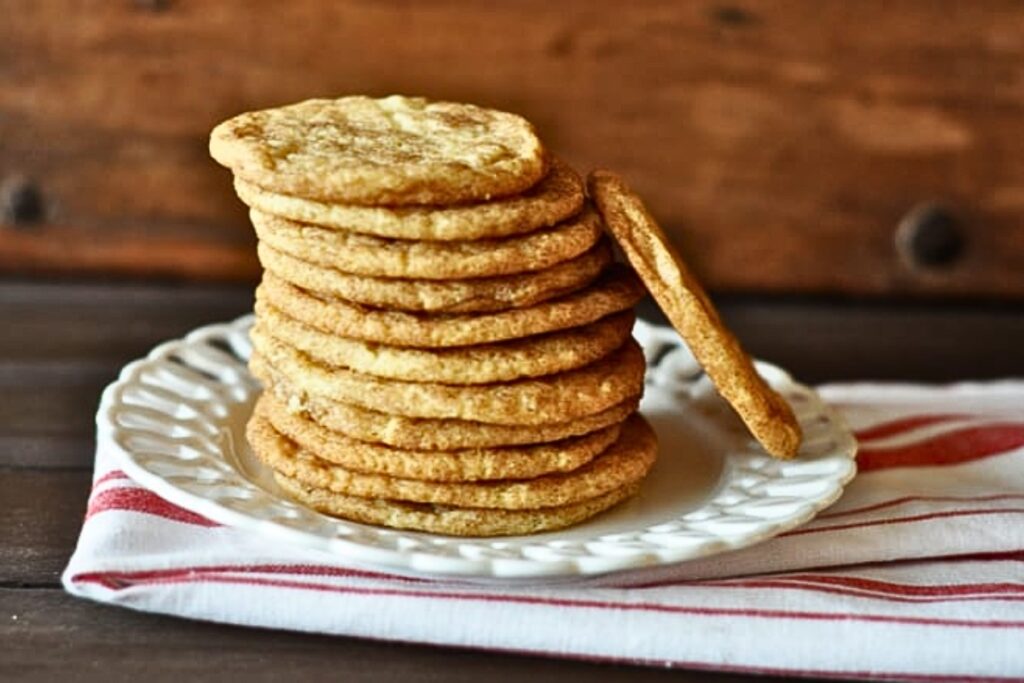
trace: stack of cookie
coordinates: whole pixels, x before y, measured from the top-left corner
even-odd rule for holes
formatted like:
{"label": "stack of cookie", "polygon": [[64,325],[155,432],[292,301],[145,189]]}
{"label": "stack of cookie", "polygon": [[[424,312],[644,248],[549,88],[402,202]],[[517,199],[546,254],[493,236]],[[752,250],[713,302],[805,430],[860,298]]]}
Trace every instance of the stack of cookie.
{"label": "stack of cookie", "polygon": [[266,387],[247,429],[251,445],[291,496],[324,512],[363,522],[458,535],[496,535],[530,533],[569,525],[595,515],[634,494],[655,460],[656,437],[636,411],[643,387],[644,358],[630,332],[643,287],[629,269],[614,265],[600,218],[585,204],[582,180],[569,166],[547,154],[529,123],[520,117],[477,107],[404,98],[316,100],[237,116],[216,127],[211,138],[211,155],[234,171],[237,194],[250,208],[265,272],[257,297],[251,369]]}

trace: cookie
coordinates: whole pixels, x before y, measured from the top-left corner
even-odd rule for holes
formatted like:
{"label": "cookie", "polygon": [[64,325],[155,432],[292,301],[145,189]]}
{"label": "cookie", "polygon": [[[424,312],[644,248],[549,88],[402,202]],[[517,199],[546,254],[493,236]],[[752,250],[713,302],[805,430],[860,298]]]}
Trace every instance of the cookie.
{"label": "cookie", "polygon": [[249,213],[258,238],[278,251],[306,262],[356,275],[376,277],[445,280],[494,277],[545,269],[575,258],[592,248],[603,234],[603,226],[595,213],[590,210],[552,228],[503,239],[439,242],[384,239],[296,222],[254,210]]}
{"label": "cookie", "polygon": [[596,279],[611,260],[611,252],[606,241],[602,241],[583,254],[540,271],[495,277],[445,281],[382,278],[353,275],[331,268],[315,265],[280,252],[264,242],[259,243],[257,252],[261,263],[266,270],[297,286],[371,307],[412,311],[453,313],[490,312],[528,306],[581,289]]}
{"label": "cookie", "polygon": [[454,419],[414,418],[366,409],[355,405],[310,395],[301,396],[281,375],[264,366],[261,372],[268,383],[265,394],[273,394],[281,406],[291,413],[314,422],[331,431],[354,439],[407,449],[440,451],[525,445],[557,441],[590,433],[621,422],[638,408],[640,396],[632,396],[603,411],[567,421],[527,425],[502,425]]}
{"label": "cookie", "polygon": [[265,392],[257,402],[253,412],[302,450],[316,454],[320,459],[356,472],[384,475],[398,478],[448,482],[505,479],[526,479],[551,473],[575,470],[591,461],[618,439],[620,428],[617,423],[583,436],[530,446],[463,449],[449,451],[400,449],[350,438],[321,426],[307,418],[292,413],[270,392]]}
{"label": "cookie", "polygon": [[443,205],[483,201],[522,192],[542,179],[546,170],[545,151],[531,124],[520,116],[469,105],[398,96],[375,99],[360,95],[335,99],[313,99],[281,107],[244,113],[215,126],[209,144],[211,156],[243,179],[272,192],[326,201],[363,205]]}
{"label": "cookie", "polygon": [[582,179],[572,168],[557,159],[553,159],[550,170],[541,181],[521,194],[481,203],[444,206],[375,207],[328,203],[270,192],[239,177],[235,176],[235,190],[245,204],[266,213],[301,222],[350,232],[404,240],[457,241],[491,239],[533,232],[556,224],[578,213],[583,206],[584,196]]}
{"label": "cookie", "polygon": [[593,362],[619,348],[630,335],[635,316],[631,311],[623,311],[587,325],[553,333],[492,344],[440,349],[420,349],[376,344],[329,334],[291,318],[265,301],[256,301],[257,324],[263,332],[307,354],[313,359],[324,364],[345,367],[361,373],[398,380],[455,384],[481,384],[510,381],[526,377],[536,377],[578,368]]}
{"label": "cookie", "polygon": [[710,300],[641,201],[618,175],[607,171],[595,171],[588,179],[589,191],[613,236],[670,321],[681,335],[720,393],[733,407],[765,450],[776,457],[791,458],[797,453],[802,437],[800,427],[789,404],[762,379],[738,341],[724,325]]}
{"label": "cookie", "polygon": [[434,482],[359,473],[324,461],[312,453],[305,451],[277,431],[258,414],[247,424],[246,435],[256,457],[273,469],[307,486],[353,496],[466,507],[509,509],[530,509],[567,505],[596,497],[640,481],[652,467],[657,455],[657,441],[652,429],[638,413],[623,423],[619,437],[608,449],[585,465],[571,472],[544,475],[536,478],[470,482]]}
{"label": "cookie", "polygon": [[437,534],[484,537],[534,534],[559,529],[577,524],[615,506],[639,492],[640,482],[620,488],[598,497],[564,506],[525,510],[507,510],[452,507],[350,496],[307,486],[277,472],[275,478],[282,489],[298,501],[323,513],[363,523]]}
{"label": "cookie", "polygon": [[255,376],[267,384],[272,384],[277,374],[284,376],[299,393],[298,401],[307,395],[319,396],[355,404],[369,409],[414,417],[444,418],[519,425],[561,422],[600,412],[642,391],[645,367],[643,354],[638,344],[632,339],[608,356],[581,368],[540,378],[525,379],[506,383],[464,386],[383,379],[341,368],[316,363],[309,356],[266,335],[257,328],[250,334],[255,349],[249,365]]}
{"label": "cookie", "polygon": [[423,314],[375,309],[313,293],[295,286],[270,273],[265,273],[256,293],[257,301],[267,302],[292,317],[329,334],[370,342],[424,348],[446,348],[497,342],[577,327],[630,308],[644,296],[643,287],[633,273],[623,266],[614,264],[590,286],[576,292],[527,307],[477,315]]}

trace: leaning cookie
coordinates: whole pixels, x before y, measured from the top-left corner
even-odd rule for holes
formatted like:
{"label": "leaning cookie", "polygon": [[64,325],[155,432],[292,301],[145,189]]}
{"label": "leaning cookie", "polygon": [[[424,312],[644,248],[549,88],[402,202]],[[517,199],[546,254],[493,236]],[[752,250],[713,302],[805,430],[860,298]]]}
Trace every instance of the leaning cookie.
{"label": "leaning cookie", "polygon": [[763,447],[775,457],[791,458],[798,452],[802,437],[800,427],[789,404],[762,379],[738,341],[724,325],[712,303],[639,198],[618,175],[608,171],[594,171],[588,179],[589,191],[613,236],[669,320],[681,335],[720,393],[734,408]]}

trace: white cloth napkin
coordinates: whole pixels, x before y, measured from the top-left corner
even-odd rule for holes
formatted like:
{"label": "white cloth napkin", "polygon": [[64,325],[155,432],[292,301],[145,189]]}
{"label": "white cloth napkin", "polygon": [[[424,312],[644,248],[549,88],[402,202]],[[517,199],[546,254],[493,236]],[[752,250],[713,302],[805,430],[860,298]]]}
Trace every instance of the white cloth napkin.
{"label": "white cloth napkin", "polygon": [[98,446],[94,486],[78,546],[62,579],[67,590],[76,595],[141,610],[237,624],[575,658],[746,672],[909,680],[997,680],[1024,677],[1024,381],[929,388],[903,385],[834,385],[821,388],[822,396],[842,412],[861,440],[860,473],[841,500],[810,524],[753,548],[669,568],[558,585],[480,586],[454,580],[413,579],[349,568],[332,556],[268,543],[250,533],[221,526],[164,501],[124,476],[103,442]]}

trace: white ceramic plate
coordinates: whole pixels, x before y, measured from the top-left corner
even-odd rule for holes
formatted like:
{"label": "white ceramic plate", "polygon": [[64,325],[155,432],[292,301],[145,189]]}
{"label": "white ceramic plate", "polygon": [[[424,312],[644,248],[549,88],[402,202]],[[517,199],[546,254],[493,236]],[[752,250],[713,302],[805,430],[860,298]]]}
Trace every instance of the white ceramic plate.
{"label": "white ceramic plate", "polygon": [[676,563],[754,544],[804,523],[836,500],[854,474],[856,442],[839,417],[812,392],[772,365],[758,363],[759,372],[790,400],[804,429],[805,443],[798,458],[784,462],[769,457],[752,441],[735,415],[717,395],[673,330],[638,322],[635,334],[648,357],[647,389],[641,408],[659,434],[660,458],[636,498],[585,523],[566,530],[522,537],[460,538],[393,530],[334,519],[292,502],[279,490],[266,468],[252,457],[244,437],[244,426],[260,387],[244,366],[251,350],[247,334],[253,320],[248,316],[230,323],[208,326],[155,348],[146,358],[129,364],[103,395],[97,419],[100,438],[112,441],[127,475],[167,500],[215,521],[330,553],[355,566],[370,566],[406,573],[506,579],[579,576]]}

